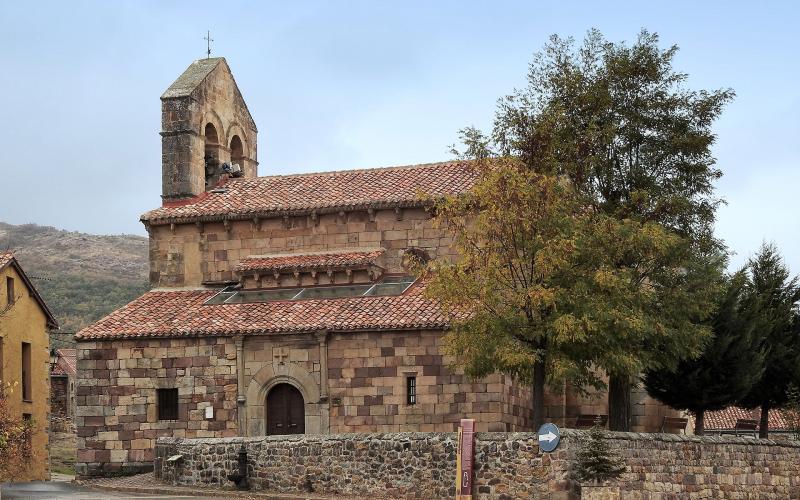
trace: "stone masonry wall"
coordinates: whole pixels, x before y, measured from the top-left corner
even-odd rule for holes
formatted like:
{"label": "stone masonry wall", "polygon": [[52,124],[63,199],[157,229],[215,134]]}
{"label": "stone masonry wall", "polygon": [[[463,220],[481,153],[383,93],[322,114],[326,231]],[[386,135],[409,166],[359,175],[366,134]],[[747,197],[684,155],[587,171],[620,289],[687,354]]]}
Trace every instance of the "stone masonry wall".
{"label": "stone masonry wall", "polygon": [[[95,475],[142,470],[151,468],[156,438],[164,436],[189,437],[236,436],[236,352],[233,340],[226,338],[190,338],[185,339],[79,342],[77,353],[76,412],[74,419],[78,430],[76,472],[80,475]],[[178,388],[178,420],[158,420],[156,389]],[[204,419],[204,411],[207,406],[214,406],[214,419]]]}
{"label": "stone masonry wall", "polygon": [[[159,439],[157,446],[156,474],[171,482],[183,485],[227,485],[226,475],[236,471],[237,454],[243,443],[248,454],[248,472],[254,489],[276,492],[304,492],[398,498],[453,498],[454,492],[456,433],[397,433],[217,439]],[[775,499],[800,498],[800,444],[729,436],[701,437],[663,434],[607,433],[611,447],[625,458],[629,470],[613,483],[626,499],[762,498]],[[563,430],[561,443],[555,452],[548,454],[539,453],[536,435],[531,433],[477,433],[475,449],[475,499],[547,498],[578,498],[580,487],[570,476],[571,465],[586,435],[585,431]],[[184,456],[176,467],[162,466],[164,458],[178,454]]]}
{"label": "stone masonry wall", "polygon": [[[328,349],[328,364],[331,402],[330,433],[360,432],[441,431],[456,431],[460,418],[475,418],[477,431],[505,431],[530,430],[530,392],[527,387],[515,384],[510,377],[496,374],[474,382],[457,370],[448,367],[452,360],[442,352],[442,331],[416,332],[339,334],[331,337]],[[409,376],[416,376],[417,404],[408,405],[406,381]]]}
{"label": "stone masonry wall", "polygon": [[230,221],[227,229],[222,222],[210,222],[200,225],[190,224],[150,226],[150,255],[151,283],[155,286],[169,287],[182,286],[198,286],[203,282],[225,281],[237,279],[232,270],[240,260],[252,255],[289,252],[308,252],[349,248],[372,248],[381,247],[386,249],[387,272],[402,272],[402,250],[412,247],[423,248],[433,257],[453,255],[452,239],[441,230],[432,227],[429,214],[420,208],[405,208],[400,213],[400,219],[394,210],[376,210],[371,217],[366,211],[352,211],[341,214],[323,214],[315,219],[309,216],[264,219],[256,223],[248,220]]}

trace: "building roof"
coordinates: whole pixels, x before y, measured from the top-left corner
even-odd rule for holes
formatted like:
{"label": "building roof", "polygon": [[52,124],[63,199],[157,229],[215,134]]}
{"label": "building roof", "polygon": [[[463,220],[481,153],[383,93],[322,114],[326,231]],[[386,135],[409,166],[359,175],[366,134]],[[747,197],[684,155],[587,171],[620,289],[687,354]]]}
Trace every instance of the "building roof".
{"label": "building roof", "polygon": [[50,374],[53,375],[76,375],[77,357],[77,349],[57,349],[57,355],[58,359]]}
{"label": "building roof", "polygon": [[47,327],[53,329],[57,329],[58,327],[57,321],[47,305],[34,286],[14,256],[12,252],[0,252],[0,271],[1,271],[8,266],[13,266],[17,273],[21,278],[28,289],[31,295],[40,307],[46,317]]}
{"label": "building roof", "polygon": [[[709,411],[704,414],[704,427],[706,431],[725,430],[733,430],[738,419],[744,419],[760,421],[760,409],[746,409],[739,407],[732,406],[725,409],[717,411]],[[786,430],[789,428],[786,417],[782,411],[772,409],[769,413],[769,430]]]}
{"label": "building roof", "polygon": [[141,221],[154,225],[198,221],[219,221],[225,219],[244,219],[256,217],[274,217],[284,215],[301,215],[313,212],[326,213],[349,210],[423,206],[429,196],[434,198],[466,192],[474,183],[478,175],[468,161],[456,161],[410,166],[251,178],[228,179],[214,192],[205,192],[191,199],[165,203],[162,207],[141,215]]}
{"label": "building roof", "polygon": [[305,270],[364,266],[374,264],[386,252],[382,248],[362,251],[355,251],[351,249],[338,251],[298,253],[291,253],[257,256],[253,256],[242,259],[234,271],[240,272],[277,271],[291,269]]}
{"label": "building roof", "polygon": [[193,62],[170,86],[161,97],[163,99],[182,97],[190,95],[216,67],[221,62],[226,60],[222,57],[214,58],[200,59]]}
{"label": "building roof", "polygon": [[323,330],[335,332],[422,329],[445,329],[449,324],[449,320],[437,303],[424,297],[424,284],[418,283],[401,295],[259,302],[230,304],[203,304],[218,292],[209,289],[172,291],[164,290],[150,291],[76,334],[76,340],[202,336],[227,336],[241,334],[272,334],[313,332]]}

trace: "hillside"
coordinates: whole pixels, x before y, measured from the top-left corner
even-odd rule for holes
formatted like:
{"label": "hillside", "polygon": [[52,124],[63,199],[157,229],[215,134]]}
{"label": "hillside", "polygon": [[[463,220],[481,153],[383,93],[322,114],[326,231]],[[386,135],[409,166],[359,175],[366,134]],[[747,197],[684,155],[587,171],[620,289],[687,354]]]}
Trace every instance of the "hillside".
{"label": "hillside", "polygon": [[0,249],[12,251],[57,318],[62,331],[74,332],[133,299],[148,289],[148,242],[146,237],[130,235],[95,235],[59,230],[55,228],[33,224],[13,225],[0,222]]}

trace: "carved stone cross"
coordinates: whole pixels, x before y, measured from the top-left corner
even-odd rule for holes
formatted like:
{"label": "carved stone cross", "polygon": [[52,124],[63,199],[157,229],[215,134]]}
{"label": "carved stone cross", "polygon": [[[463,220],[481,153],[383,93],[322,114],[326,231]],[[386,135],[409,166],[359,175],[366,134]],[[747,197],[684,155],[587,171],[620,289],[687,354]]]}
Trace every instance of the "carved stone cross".
{"label": "carved stone cross", "polygon": [[281,347],[282,348],[273,349],[273,357],[277,360],[280,365],[285,364],[285,360],[288,358],[289,354],[285,349]]}

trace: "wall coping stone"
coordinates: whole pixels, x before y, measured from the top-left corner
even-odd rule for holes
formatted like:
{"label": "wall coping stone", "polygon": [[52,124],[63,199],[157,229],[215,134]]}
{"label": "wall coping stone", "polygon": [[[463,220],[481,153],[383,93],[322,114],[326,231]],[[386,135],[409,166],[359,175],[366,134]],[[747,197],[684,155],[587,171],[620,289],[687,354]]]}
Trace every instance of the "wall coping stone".
{"label": "wall coping stone", "polygon": [[[391,439],[400,440],[457,439],[457,432],[400,432],[398,433],[366,433],[278,435],[272,436],[217,438],[184,438],[166,437],[158,438],[158,444],[170,445],[189,444],[235,444],[261,442],[283,442],[316,440],[320,441],[379,440]],[[609,439],[628,441],[682,442],[713,445],[726,444],[761,446],[772,446],[790,448],[800,448],[800,441],[778,441],[770,439],[762,439],[731,435],[717,436],[705,436],[659,433],[645,433],[604,431],[604,436]],[[537,440],[537,434],[533,432],[480,432],[475,435],[476,439],[484,442],[512,440],[516,441]],[[574,439],[583,439],[589,436],[587,430],[561,429],[561,438]]]}

